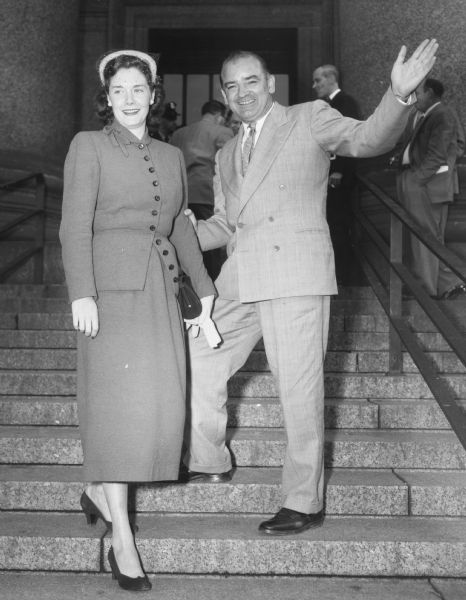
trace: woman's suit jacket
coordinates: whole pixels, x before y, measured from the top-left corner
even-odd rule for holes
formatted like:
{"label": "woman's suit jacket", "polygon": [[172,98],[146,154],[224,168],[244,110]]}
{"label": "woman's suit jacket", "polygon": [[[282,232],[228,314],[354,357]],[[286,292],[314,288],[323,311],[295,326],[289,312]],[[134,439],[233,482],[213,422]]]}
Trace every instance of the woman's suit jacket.
{"label": "woman's suit jacket", "polygon": [[153,139],[146,134],[141,141],[116,122],[100,131],[81,132],[73,139],[65,162],[63,207],[60,234],[64,267],[71,301],[78,298],[98,295],[99,290],[143,290],[145,283],[150,254],[153,247],[158,251],[169,272],[173,273],[172,282],[175,294],[178,290],[178,259],[184,271],[190,276],[199,296],[214,294],[214,288],[205,270],[196,235],[190,221],[182,212],[187,203],[186,175],[181,151],[167,144]]}
{"label": "woman's suit jacket", "polygon": [[244,180],[241,174],[241,135],[226,143],[217,155],[215,180],[216,204],[214,217],[197,225],[202,249],[209,249],[227,243],[229,256],[215,282],[220,297],[245,302],[302,295],[328,295],[337,293],[333,252],[326,220],[326,199],[330,154],[365,157],[377,155],[389,150],[400,136],[405,126],[409,109],[397,100],[389,89],[372,116],[363,122],[343,116],[322,100],[289,107],[275,104],[263,126]]}

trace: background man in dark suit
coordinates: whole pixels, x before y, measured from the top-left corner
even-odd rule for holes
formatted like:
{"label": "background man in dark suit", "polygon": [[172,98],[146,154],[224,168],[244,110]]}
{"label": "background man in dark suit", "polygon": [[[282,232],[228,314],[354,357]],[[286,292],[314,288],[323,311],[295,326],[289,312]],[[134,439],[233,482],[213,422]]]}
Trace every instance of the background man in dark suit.
{"label": "background man in dark suit", "polygon": [[[357,160],[351,157],[335,156],[330,165],[329,178],[329,186],[327,192],[327,218],[335,254],[336,271],[337,283],[346,285],[351,283],[351,272],[352,254],[350,241],[351,219],[351,195],[356,182],[355,174]],[[339,88],[339,70],[333,65],[327,64],[319,67],[313,72],[313,84],[317,97],[326,101],[344,116],[360,119],[359,107],[354,99]]]}
{"label": "background man in dark suit", "polygon": [[[234,136],[233,131],[225,125],[226,105],[216,100],[210,100],[203,104],[201,111],[202,119],[191,124],[177,129],[173,134],[170,142],[181,150],[184,156],[186,166],[188,183],[188,205],[198,220],[206,220],[214,214],[214,196],[213,181],[215,165],[215,156],[218,150],[230,139]],[[226,256],[224,249],[217,249],[204,252],[204,262],[208,272],[213,280],[218,276],[222,264]]]}
{"label": "background man in dark suit", "polygon": [[[436,79],[428,78],[416,88],[416,111],[411,115],[403,136],[399,160],[400,172],[397,178],[398,195],[401,202],[425,229],[443,243],[449,203],[453,201],[453,196],[456,186],[456,177],[455,164],[458,154],[458,127],[452,111],[440,101],[445,87]],[[466,287],[461,280],[443,265],[435,255],[413,235],[409,235],[407,258],[410,268],[431,296],[452,299],[466,293]]]}

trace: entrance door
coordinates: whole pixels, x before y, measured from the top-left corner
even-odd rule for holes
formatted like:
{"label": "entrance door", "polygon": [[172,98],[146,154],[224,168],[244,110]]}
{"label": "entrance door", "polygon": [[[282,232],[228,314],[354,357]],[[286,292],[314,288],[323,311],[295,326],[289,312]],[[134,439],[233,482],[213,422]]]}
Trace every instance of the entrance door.
{"label": "entrance door", "polygon": [[148,51],[159,55],[159,73],[163,78],[167,101],[176,101],[178,111],[182,116],[182,124],[188,124],[201,118],[201,106],[210,99],[223,100],[220,92],[219,71],[223,60],[230,52],[240,49],[249,50],[259,53],[266,61],[270,72],[274,74],[276,79],[276,89],[275,98],[282,104],[287,105],[295,101],[296,93],[297,29],[149,29]]}

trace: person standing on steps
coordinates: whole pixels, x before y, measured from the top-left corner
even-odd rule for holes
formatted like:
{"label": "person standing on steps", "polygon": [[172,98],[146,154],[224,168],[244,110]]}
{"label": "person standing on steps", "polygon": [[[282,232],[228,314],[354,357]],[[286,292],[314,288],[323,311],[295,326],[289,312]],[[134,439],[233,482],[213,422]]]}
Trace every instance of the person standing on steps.
{"label": "person standing on steps", "polygon": [[[327,194],[326,214],[335,256],[335,264],[337,283],[341,285],[351,285],[352,279],[352,265],[354,258],[351,243],[351,223],[352,219],[351,204],[351,197],[356,184],[355,173],[358,161],[354,158],[345,156],[334,156],[330,164]],[[360,114],[359,108],[354,98],[340,89],[338,69],[333,65],[328,64],[318,67],[313,74],[313,87],[318,98],[326,101],[344,116],[359,119]]]}
{"label": "person standing on steps", "polygon": [[199,322],[211,312],[215,289],[204,267],[198,241],[190,221],[184,214],[187,185],[183,158],[180,150],[148,136],[146,120],[151,107],[155,108],[156,63],[150,55],[138,51],[122,50],[105,55],[99,62],[98,69],[102,87],[98,100],[98,113],[106,125],[103,130],[80,132],[73,139],[65,161],[63,207],[60,235],[64,268],[69,292],[74,328],[84,334],[78,337],[78,377],[77,390],[80,431],[84,455],[83,478],[91,483],[82,494],[81,504],[90,524],[100,517],[112,531],[112,544],[108,556],[112,572],[122,588],[133,591],[147,591],[152,586],[143,570],[128,516],[128,482],[174,480],[178,477],[184,425],[186,368],[183,323],[177,300],[179,264],[190,277],[204,307]]}
{"label": "person standing on steps", "polygon": [[[201,112],[202,118],[198,121],[177,129],[173,134],[170,143],[179,148],[183,153],[186,165],[188,185],[188,206],[193,212],[197,219],[207,219],[214,214],[214,200],[213,181],[216,152],[233,136],[232,130],[224,125],[226,108],[224,104],[216,100],[210,100],[202,105]],[[213,280],[218,276],[222,263],[225,258],[224,249],[217,249],[204,253],[204,262],[208,272]]]}
{"label": "person standing on steps", "polygon": [[[398,161],[397,189],[399,201],[415,218],[422,227],[443,244],[449,205],[454,200],[454,193],[458,186],[457,181],[456,162],[461,153],[458,149],[458,143],[462,138],[462,132],[451,109],[441,101],[445,88],[439,80],[428,78],[418,86],[416,93],[417,98],[416,107],[403,135]],[[409,267],[427,292],[431,297],[451,300],[466,295],[466,284],[457,276],[413,234],[407,236],[407,258]]]}
{"label": "person standing on steps", "polygon": [[364,122],[345,117],[321,100],[285,108],[273,100],[275,80],[261,57],[252,52],[236,51],[226,58],[220,71],[223,99],[242,120],[242,130],[218,152],[216,160],[215,191],[215,213],[209,220],[196,222],[194,215],[188,213],[196,227],[202,250],[227,245],[228,256],[216,281],[218,295],[213,314],[224,344],[213,351],[202,338],[189,339],[191,382],[190,428],[187,434],[189,445],[184,461],[191,481],[219,482],[231,479],[232,458],[226,444],[227,404],[227,381],[244,363],[262,336],[270,368],[277,381],[284,416],[287,444],[282,475],[282,506],[274,517],[260,524],[259,531],[272,535],[297,533],[322,524],[324,495],[324,383],[323,368],[328,332],[330,295],[337,293],[332,248],[324,211],[331,154],[366,157],[384,153],[394,146],[405,126],[413,99],[412,93],[433,66],[438,45],[435,40],[425,40],[406,61],[406,47],[402,47],[392,69],[391,84],[372,116]]}

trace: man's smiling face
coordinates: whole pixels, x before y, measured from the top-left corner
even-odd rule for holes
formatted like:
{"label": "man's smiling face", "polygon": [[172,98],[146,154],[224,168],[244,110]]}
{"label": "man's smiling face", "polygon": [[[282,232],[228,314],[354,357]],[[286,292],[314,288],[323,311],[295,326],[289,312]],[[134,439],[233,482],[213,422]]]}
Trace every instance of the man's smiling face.
{"label": "man's smiling face", "polygon": [[248,123],[255,122],[267,113],[273,102],[272,94],[275,90],[275,78],[264,71],[258,59],[253,56],[246,56],[226,63],[222,72],[222,78],[223,86],[222,91],[225,102],[240,118],[244,122]]}

